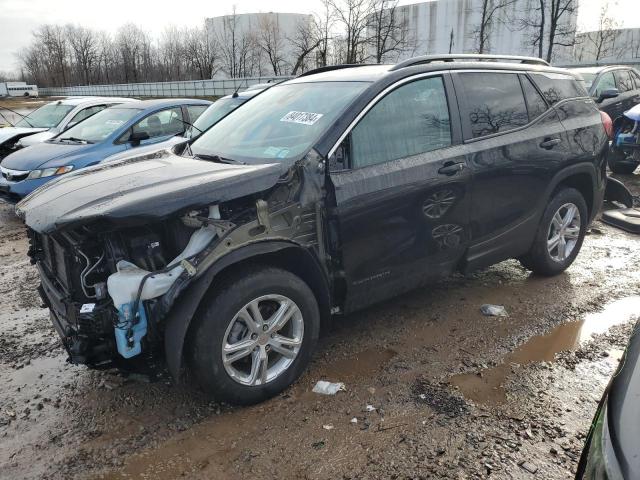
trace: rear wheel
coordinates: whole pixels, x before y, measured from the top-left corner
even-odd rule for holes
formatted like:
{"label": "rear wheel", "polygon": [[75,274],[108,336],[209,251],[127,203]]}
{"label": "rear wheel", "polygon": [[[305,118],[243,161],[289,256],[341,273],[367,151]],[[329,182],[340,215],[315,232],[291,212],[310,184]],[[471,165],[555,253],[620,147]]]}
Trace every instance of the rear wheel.
{"label": "rear wheel", "polygon": [[579,252],[585,237],[588,219],[588,212],[585,200],[580,192],[572,188],[565,188],[556,193],[545,210],[531,249],[528,254],[519,259],[523,266],[535,273],[549,276],[559,274],[565,270],[573,263]]}
{"label": "rear wheel", "polygon": [[205,300],[190,334],[190,367],[201,387],[218,399],[237,404],[250,404],[262,401],[279,393],[295,381],[308,365],[319,334],[320,318],[317,302],[313,293],[305,282],[288,271],[269,267],[242,270],[227,278],[210,299]]}

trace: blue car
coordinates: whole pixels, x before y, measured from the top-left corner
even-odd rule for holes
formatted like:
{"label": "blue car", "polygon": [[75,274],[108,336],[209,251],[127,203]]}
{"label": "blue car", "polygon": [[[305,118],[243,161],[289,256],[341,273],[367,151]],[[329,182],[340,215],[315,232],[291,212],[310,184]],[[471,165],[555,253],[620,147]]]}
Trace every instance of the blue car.
{"label": "blue car", "polygon": [[181,134],[207,109],[211,102],[205,100],[187,99],[165,99],[126,103],[105,109],[63,132],[51,140],[25,148],[5,157],[0,165],[0,198],[14,203],[45,183],[63,174],[99,163],[112,155],[142,146],[162,142],[173,136]]}

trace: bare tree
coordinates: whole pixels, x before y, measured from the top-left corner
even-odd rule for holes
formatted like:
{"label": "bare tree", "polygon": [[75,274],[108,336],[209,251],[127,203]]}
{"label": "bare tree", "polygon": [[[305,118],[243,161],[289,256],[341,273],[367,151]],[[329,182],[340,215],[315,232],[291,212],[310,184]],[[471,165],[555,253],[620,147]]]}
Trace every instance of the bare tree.
{"label": "bare tree", "polygon": [[270,65],[274,75],[278,76],[281,75],[285,61],[283,54],[284,50],[284,39],[281,32],[277,14],[273,13],[268,13],[261,16],[259,21],[257,39],[257,45],[266,56]]}
{"label": "bare tree", "polygon": [[578,7],[578,0],[537,0],[536,6],[528,10],[520,23],[520,27],[531,31],[530,39],[538,51],[538,56],[550,62],[553,60],[556,47],[562,46],[567,47],[575,47],[576,29],[574,20]]}
{"label": "bare tree", "polygon": [[76,71],[81,82],[88,85],[92,83],[92,78],[99,59],[99,49],[97,38],[94,31],[81,26],[67,25],[66,32],[73,56]]}
{"label": "bare tree", "polygon": [[382,63],[385,58],[390,57],[392,61],[396,61],[400,54],[406,50],[408,46],[407,33],[408,26],[405,19],[401,18],[397,8],[398,4],[398,0],[372,0],[372,13],[369,18],[368,29],[370,45],[373,47],[375,60],[378,64]]}
{"label": "bare tree", "polygon": [[617,33],[618,24],[609,14],[609,1],[602,5],[599,17],[598,31],[588,33],[585,37],[586,43],[590,44],[596,61],[600,60],[605,57],[609,56],[614,52]]}
{"label": "bare tree", "polygon": [[309,68],[308,59],[313,52],[318,50],[320,46],[324,41],[324,37],[316,34],[320,32],[314,19],[311,18],[306,20],[301,20],[296,26],[296,31],[293,37],[287,39],[292,48],[292,54],[294,62],[293,66],[291,70],[291,75],[295,75],[299,72],[303,72]]}
{"label": "bare tree", "polygon": [[217,58],[213,40],[208,28],[207,29],[206,25],[202,28],[195,28],[188,31],[186,35],[185,52],[188,60],[199,79],[208,79],[213,77],[217,70]]}
{"label": "bare tree", "polygon": [[257,68],[256,64],[260,59],[257,50],[255,37],[241,28],[239,16],[235,12],[235,7],[233,14],[222,18],[222,28],[217,30],[217,34],[215,39],[216,47],[220,53],[223,69],[231,78],[249,76]]}
{"label": "bare tree", "polygon": [[510,6],[516,3],[517,0],[481,0],[480,11],[480,23],[472,30],[472,35],[477,38],[477,44],[476,49],[479,54],[487,53],[490,49],[490,38],[494,28],[495,24],[499,19],[500,13],[506,10]]}
{"label": "bare tree", "polygon": [[322,9],[319,14],[314,15],[314,18],[312,26],[315,36],[318,40],[317,55],[317,62],[318,66],[327,66],[329,58],[330,44],[332,40],[332,31],[336,20],[334,10],[330,2],[332,0],[322,0]]}
{"label": "bare tree", "polygon": [[364,60],[366,53],[365,51],[368,40],[366,32],[370,16],[373,14],[373,3],[369,0],[328,0],[333,9],[337,20],[345,32],[344,45],[345,49],[344,54],[344,63],[359,63]]}

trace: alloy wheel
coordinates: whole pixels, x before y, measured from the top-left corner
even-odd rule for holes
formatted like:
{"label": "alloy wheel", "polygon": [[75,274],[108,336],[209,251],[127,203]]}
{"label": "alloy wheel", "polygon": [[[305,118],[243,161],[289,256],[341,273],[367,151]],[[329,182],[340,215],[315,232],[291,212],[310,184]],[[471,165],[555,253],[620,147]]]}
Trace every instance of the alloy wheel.
{"label": "alloy wheel", "polygon": [[304,323],[301,311],[294,301],[285,296],[272,294],[259,297],[246,304],[232,319],[225,332],[222,347],[222,359],[225,370],[232,379],[240,384],[250,386],[263,385],[276,379],[286,371],[294,361],[302,346],[304,331]]}
{"label": "alloy wheel", "polygon": [[547,241],[547,247],[550,257],[557,262],[563,262],[569,257],[575,248],[579,240],[581,227],[581,219],[578,207],[572,203],[566,203],[559,208],[553,216],[548,232]]}

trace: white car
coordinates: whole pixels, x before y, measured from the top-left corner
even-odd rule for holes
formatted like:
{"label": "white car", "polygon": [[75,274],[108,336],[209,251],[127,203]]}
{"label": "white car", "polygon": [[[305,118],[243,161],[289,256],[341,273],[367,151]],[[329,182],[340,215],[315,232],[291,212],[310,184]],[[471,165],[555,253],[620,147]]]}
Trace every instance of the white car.
{"label": "white car", "polygon": [[65,99],[47,103],[24,117],[12,127],[0,128],[0,159],[20,148],[43,142],[51,138],[92,115],[109,106],[126,102],[137,101],[133,99],[114,97],[70,97]]}

